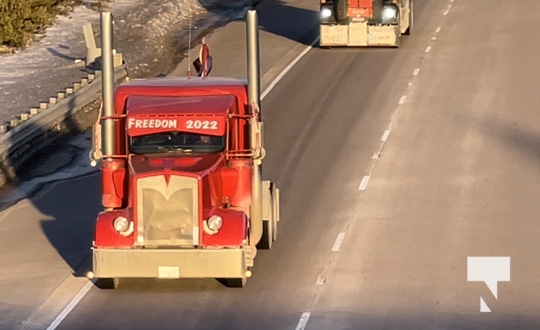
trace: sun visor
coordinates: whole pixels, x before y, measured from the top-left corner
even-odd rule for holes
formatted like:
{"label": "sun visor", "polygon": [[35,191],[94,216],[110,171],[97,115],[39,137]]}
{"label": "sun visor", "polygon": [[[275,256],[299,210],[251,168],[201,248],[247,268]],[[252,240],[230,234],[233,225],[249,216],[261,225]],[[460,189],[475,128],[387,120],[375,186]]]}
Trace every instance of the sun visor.
{"label": "sun visor", "polygon": [[183,132],[209,135],[220,136],[225,134],[228,114],[236,108],[236,98],[232,95],[166,96],[138,96],[130,96],[127,101],[126,114],[126,129],[129,136],[136,136],[169,131],[179,131]]}

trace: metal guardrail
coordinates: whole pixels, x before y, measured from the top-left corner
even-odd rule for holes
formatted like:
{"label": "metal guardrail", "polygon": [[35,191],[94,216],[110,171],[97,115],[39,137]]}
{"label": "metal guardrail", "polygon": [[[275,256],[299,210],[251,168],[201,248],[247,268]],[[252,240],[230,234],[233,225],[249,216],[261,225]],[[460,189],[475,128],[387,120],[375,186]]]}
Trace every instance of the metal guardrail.
{"label": "metal guardrail", "polygon": [[[55,135],[59,135],[62,125],[71,120],[71,116],[87,105],[95,101],[102,89],[101,80],[101,71],[95,71],[79,82],[73,84],[73,87],[67,88],[55,97],[50,98],[48,103],[40,103],[40,108],[31,108],[30,113],[22,114],[19,119],[11,120],[11,125],[4,125],[0,126],[0,178],[0,187],[17,178],[17,172],[21,165],[55,140]],[[125,62],[123,64],[115,68],[114,77],[115,81],[125,78],[128,74]]]}

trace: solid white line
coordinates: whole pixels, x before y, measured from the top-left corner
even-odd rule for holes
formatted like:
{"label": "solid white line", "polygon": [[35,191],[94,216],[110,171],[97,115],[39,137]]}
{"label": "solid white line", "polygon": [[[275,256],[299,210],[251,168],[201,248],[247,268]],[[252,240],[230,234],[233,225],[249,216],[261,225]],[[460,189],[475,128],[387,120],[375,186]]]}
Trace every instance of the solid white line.
{"label": "solid white line", "polygon": [[321,274],[321,275],[318,276],[316,283],[316,285],[322,285],[324,284],[326,280],[326,276],[325,276]]}
{"label": "solid white line", "polygon": [[399,103],[400,105],[404,104],[405,101],[407,97],[405,94],[404,96],[403,96],[400,98]]}
{"label": "solid white line", "polygon": [[261,100],[263,99],[292,68],[305,54],[310,51],[315,44],[319,39],[321,37],[317,37],[310,45],[306,47],[303,52],[298,55],[284,70],[279,74],[265,90],[262,94],[261,96]]}
{"label": "solid white line", "polygon": [[307,324],[308,320],[310,316],[310,313],[308,312],[304,312],[306,313],[303,313],[296,328],[296,330],[304,330]]}
{"label": "solid white line", "polygon": [[369,182],[370,177],[368,176],[364,176],[359,187],[359,191],[360,189],[361,191],[366,189]]}
{"label": "solid white line", "polygon": [[333,252],[337,252],[339,251],[344,239],[345,235],[345,233],[343,232],[341,233],[339,233],[338,236],[337,236],[331,251]]}
{"label": "solid white line", "polygon": [[59,315],[47,329],[48,330],[54,330],[67,316],[80,301],[86,294],[94,284],[92,281],[89,281],[79,292],[73,299]]}
{"label": "solid white line", "polygon": [[416,68],[413,73],[413,76],[417,76],[419,74],[420,70],[420,68]]}
{"label": "solid white line", "polygon": [[389,136],[390,132],[389,130],[385,130],[385,131],[381,139],[382,142],[386,142]]}
{"label": "solid white line", "polygon": [[425,51],[427,53],[429,53],[431,49],[431,46],[428,46]]}

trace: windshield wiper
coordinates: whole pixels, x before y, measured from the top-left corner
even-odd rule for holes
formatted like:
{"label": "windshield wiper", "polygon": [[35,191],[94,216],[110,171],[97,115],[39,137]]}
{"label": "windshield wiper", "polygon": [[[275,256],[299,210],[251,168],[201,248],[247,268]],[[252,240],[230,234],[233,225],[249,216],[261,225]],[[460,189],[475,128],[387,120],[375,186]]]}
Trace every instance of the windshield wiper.
{"label": "windshield wiper", "polygon": [[164,150],[168,152],[176,152],[187,153],[191,153],[192,151],[192,149],[183,148],[175,146],[157,146],[157,149],[160,150]]}

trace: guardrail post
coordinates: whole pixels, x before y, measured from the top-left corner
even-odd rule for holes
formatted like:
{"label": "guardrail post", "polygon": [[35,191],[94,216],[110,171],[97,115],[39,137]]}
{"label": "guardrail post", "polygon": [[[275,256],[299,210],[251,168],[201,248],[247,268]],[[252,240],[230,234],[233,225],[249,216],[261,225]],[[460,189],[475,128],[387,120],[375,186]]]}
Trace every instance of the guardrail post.
{"label": "guardrail post", "polygon": [[91,66],[89,65],[94,64],[95,60],[101,56],[101,49],[97,47],[95,41],[92,27],[90,23],[83,26],[83,31],[85,39],[86,47],[86,58],[85,62],[86,66]]}

